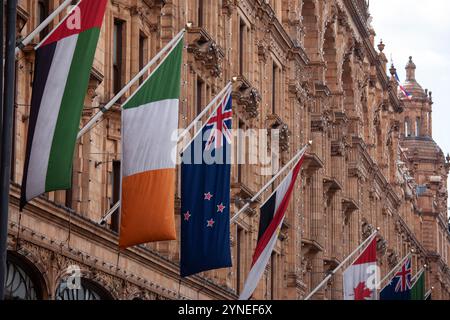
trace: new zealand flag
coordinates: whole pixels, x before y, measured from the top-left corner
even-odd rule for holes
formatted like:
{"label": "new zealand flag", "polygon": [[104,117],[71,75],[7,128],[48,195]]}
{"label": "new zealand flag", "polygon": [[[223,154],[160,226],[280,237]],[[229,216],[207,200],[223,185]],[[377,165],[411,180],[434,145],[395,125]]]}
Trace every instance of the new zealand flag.
{"label": "new zealand flag", "polygon": [[181,276],[185,277],[208,270],[231,267],[230,234],[230,184],[231,162],[231,145],[232,107],[231,94],[228,93],[203,129],[199,133],[183,153],[181,169],[181,257],[180,266]]}
{"label": "new zealand flag", "polygon": [[411,300],[411,288],[412,286],[411,281],[412,275],[411,260],[410,256],[403,264],[401,268],[395,275],[390,282],[385,288],[381,290],[380,295],[380,300]]}

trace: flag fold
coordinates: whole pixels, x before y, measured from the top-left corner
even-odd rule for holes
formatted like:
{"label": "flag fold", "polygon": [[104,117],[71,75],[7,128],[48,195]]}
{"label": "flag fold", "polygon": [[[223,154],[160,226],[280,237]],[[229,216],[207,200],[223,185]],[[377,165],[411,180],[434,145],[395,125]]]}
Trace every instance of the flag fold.
{"label": "flag fold", "polygon": [[150,242],[172,240],[176,239],[174,210],[176,154],[180,88],[183,41],[182,36],[179,41],[172,49],[150,77],[142,84],[123,106],[122,117],[122,174],[121,209],[119,247],[124,248]]}
{"label": "flag fold", "polygon": [[376,262],[377,264],[376,247],[377,241],[375,237],[351,266],[347,268],[343,275],[344,289],[344,300],[377,300],[376,291]]}
{"label": "flag fold", "polygon": [[289,203],[295,184],[297,178],[304,160],[306,148],[304,148],[303,152],[295,166],[283,180],[276,190],[261,207],[260,212],[260,217],[258,239],[253,257],[252,266],[239,299],[244,300],[249,300],[254,291],[257,287],[260,279],[270,259],[278,238],[279,233],[281,229]]}
{"label": "flag fold", "polygon": [[36,51],[36,60],[28,132],[26,153],[20,205],[21,209],[32,199],[46,192],[58,190],[70,189],[72,182],[72,165],[75,146],[81,116],[93,61],[107,2],[106,0],[82,0],[79,4],[40,45]]}
{"label": "flag fold", "polygon": [[230,91],[224,97],[206,125],[188,146],[182,154],[181,179],[181,248],[180,273],[183,277],[209,270],[231,267],[230,234],[230,190],[231,154],[232,102]]}

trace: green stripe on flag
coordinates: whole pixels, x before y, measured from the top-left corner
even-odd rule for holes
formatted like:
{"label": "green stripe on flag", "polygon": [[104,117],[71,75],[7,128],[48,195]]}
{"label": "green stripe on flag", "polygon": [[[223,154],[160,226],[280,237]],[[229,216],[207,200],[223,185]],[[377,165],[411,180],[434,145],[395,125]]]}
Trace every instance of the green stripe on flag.
{"label": "green stripe on flag", "polygon": [[425,288],[425,272],[422,272],[422,273],[416,281],[411,290],[411,300],[425,300],[425,293],[426,295]]}
{"label": "green stripe on flag", "polygon": [[128,109],[138,107],[145,104],[158,101],[172,99],[179,99],[180,93],[181,70],[183,46],[183,40],[182,38],[176,47],[154,73],[131,98],[123,107],[123,109]]}
{"label": "green stripe on flag", "polygon": [[100,28],[93,28],[79,34],[64,93],[53,138],[50,154],[46,179],[46,192],[50,191],[67,189],[71,188],[73,159],[76,140],[79,129],[81,116],[84,104],[85,97],[89,82],[91,69],[100,32]]}

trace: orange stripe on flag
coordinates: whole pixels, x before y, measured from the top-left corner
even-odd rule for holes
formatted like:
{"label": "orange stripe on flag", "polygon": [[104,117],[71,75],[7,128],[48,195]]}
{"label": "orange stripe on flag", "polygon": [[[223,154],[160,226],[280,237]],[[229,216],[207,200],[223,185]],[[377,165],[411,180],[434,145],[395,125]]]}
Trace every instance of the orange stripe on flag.
{"label": "orange stripe on flag", "polygon": [[176,235],[174,211],[175,177],[175,169],[161,169],[137,174],[123,178],[122,193],[122,199],[119,248],[125,248],[144,243],[160,241],[176,240]]}

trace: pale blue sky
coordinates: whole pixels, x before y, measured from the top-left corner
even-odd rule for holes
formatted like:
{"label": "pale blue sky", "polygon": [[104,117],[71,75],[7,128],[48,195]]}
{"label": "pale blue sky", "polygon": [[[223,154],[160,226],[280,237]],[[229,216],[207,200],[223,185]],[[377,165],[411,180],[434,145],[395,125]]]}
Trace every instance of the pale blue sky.
{"label": "pale blue sky", "polygon": [[388,59],[392,57],[401,81],[405,79],[405,66],[408,61],[408,57],[412,56],[417,67],[416,78],[423,88],[427,88],[433,92],[433,138],[441,147],[445,154],[450,153],[450,38],[450,0],[432,0],[428,1],[416,0],[371,0],[370,5],[370,11],[373,17],[373,25],[377,34],[376,45],[382,39],[386,46],[385,53]]}

